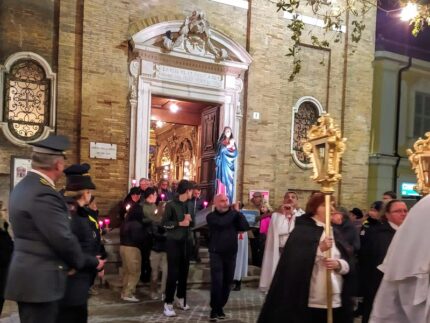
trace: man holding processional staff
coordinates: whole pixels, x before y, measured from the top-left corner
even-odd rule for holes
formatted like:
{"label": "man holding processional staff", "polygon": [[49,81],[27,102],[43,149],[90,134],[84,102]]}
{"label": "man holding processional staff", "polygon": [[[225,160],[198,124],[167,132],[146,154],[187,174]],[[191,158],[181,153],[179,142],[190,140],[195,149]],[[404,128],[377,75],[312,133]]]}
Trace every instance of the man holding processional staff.
{"label": "man holding processional staff", "polygon": [[330,220],[331,215],[333,187],[341,177],[339,173],[339,165],[340,157],[345,148],[345,139],[341,137],[340,131],[335,128],[332,118],[328,115],[324,115],[318,119],[318,124],[313,126],[308,133],[308,141],[304,146],[304,150],[310,157],[314,166],[314,176],[311,178],[322,186],[321,193],[314,194],[307,203],[306,213],[296,220],[296,226],[286,243],[274,277],[259,317],[258,322],[283,323],[352,323],[351,283],[349,277],[351,270],[351,255],[336,231],[332,231]]}

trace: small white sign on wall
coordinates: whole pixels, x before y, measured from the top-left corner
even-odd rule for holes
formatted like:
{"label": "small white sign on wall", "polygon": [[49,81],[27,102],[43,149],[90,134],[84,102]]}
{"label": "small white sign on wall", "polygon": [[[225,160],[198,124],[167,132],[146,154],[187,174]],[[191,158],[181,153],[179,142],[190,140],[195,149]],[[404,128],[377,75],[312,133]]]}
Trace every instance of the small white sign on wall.
{"label": "small white sign on wall", "polygon": [[117,145],[115,144],[104,143],[90,142],[90,158],[109,159],[113,159],[113,160],[117,159]]}

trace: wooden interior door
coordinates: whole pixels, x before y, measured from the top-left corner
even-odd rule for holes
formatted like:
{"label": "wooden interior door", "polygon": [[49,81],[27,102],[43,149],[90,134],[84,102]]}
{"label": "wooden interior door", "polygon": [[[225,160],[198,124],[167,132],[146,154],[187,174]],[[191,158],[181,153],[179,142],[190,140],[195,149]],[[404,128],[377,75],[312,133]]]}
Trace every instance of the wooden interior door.
{"label": "wooden interior door", "polygon": [[217,145],[219,124],[219,106],[211,106],[204,109],[201,116],[201,156],[200,179],[200,183],[202,190],[202,197],[208,201],[213,200],[215,189],[215,157]]}

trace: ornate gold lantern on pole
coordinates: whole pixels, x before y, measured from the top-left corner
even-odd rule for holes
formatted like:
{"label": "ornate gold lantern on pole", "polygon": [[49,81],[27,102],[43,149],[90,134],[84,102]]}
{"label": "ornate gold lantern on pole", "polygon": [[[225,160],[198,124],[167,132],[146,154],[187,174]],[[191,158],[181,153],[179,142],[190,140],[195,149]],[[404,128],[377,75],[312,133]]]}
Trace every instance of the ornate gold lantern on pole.
{"label": "ornate gold lantern on pole", "polygon": [[[303,150],[310,159],[313,165],[313,169],[314,173],[311,177],[314,181],[321,185],[321,192],[325,194],[325,236],[330,238],[331,234],[331,211],[330,195],[334,192],[334,187],[341,178],[341,175],[339,171],[340,159],[345,149],[345,144],[346,138],[342,138],[340,130],[334,124],[334,120],[327,114],[318,117],[317,124],[312,126],[308,132],[308,137],[303,146]],[[326,278],[327,290],[327,323],[333,323],[332,294],[331,270],[327,270]],[[326,252],[326,258],[331,258],[331,249]]]}
{"label": "ornate gold lantern on pole", "polygon": [[415,152],[410,149],[406,150],[409,160],[412,164],[412,168],[415,172],[417,179],[417,184],[414,188],[416,191],[424,195],[430,194],[430,131],[425,134],[426,139],[419,138],[413,145]]}

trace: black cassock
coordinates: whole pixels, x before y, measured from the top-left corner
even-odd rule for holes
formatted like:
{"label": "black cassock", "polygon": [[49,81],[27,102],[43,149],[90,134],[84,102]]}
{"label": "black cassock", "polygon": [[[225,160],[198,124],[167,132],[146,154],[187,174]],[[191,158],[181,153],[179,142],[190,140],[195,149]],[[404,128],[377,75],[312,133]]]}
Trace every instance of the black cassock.
{"label": "black cassock", "polygon": [[[258,319],[258,323],[304,323],[309,321],[308,316],[308,304],[310,284],[316,254],[320,239],[324,229],[323,227],[316,225],[315,221],[307,215],[303,215],[297,218],[295,228],[290,235],[280,259],[270,288]],[[350,273],[342,276],[344,279],[342,291],[342,323],[349,323],[353,321],[351,297],[351,283],[349,278],[353,269],[349,249],[350,249],[346,244],[342,242],[338,232],[334,230],[334,234],[336,246],[340,252],[342,259],[345,259],[350,264]]]}

